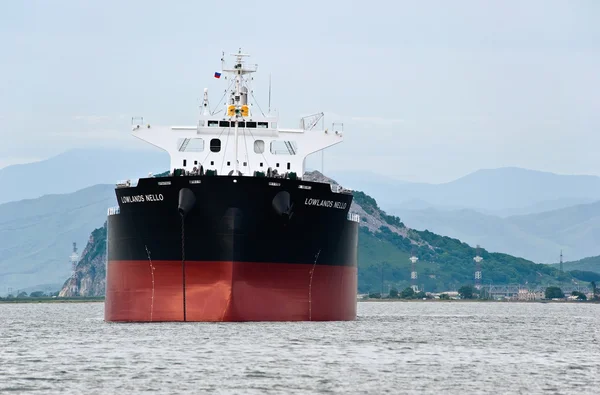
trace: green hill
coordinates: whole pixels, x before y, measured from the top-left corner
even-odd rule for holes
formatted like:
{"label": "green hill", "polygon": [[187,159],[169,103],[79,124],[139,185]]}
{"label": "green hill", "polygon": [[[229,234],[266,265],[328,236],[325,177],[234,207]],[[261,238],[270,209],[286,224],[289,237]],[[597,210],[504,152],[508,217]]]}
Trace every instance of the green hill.
{"label": "green hill", "polygon": [[[428,231],[417,231],[406,228],[399,218],[388,215],[379,208],[375,200],[362,192],[356,192],[352,209],[361,214],[362,219],[359,238],[359,293],[380,292],[383,274],[383,289],[386,294],[391,286],[401,290],[410,285],[411,264],[408,258],[412,253],[419,258],[416,267],[418,278],[417,284],[428,291],[455,290],[464,284],[474,284],[475,265],[473,258],[478,254],[476,249],[456,239],[437,235]],[[552,266],[534,263],[527,260],[500,253],[490,253],[482,249],[478,253],[484,258],[481,263],[483,283],[506,284],[512,283],[531,284],[569,282],[574,278],[568,273],[562,273]]]}
{"label": "green hill", "polygon": [[[575,261],[563,262],[563,269],[575,278],[581,281],[588,282],[595,281],[596,283],[600,283],[600,256],[594,256],[585,258]],[[559,263],[555,263],[551,265],[555,268],[559,268]]]}
{"label": "green hill", "polygon": [[571,261],[600,254],[600,201],[597,201],[533,214],[503,217],[486,214],[470,209],[443,209],[430,207],[423,209],[396,209],[393,213],[400,216],[409,227],[422,230],[427,229],[436,233],[450,236],[474,245],[479,244],[493,251],[498,251],[532,260],[539,263],[552,263],[557,261],[561,250]]}
{"label": "green hill", "polygon": [[[569,271],[575,270],[586,271],[590,271],[600,273],[600,256],[592,256],[594,257],[589,257],[574,261],[569,261],[563,263],[564,270]],[[551,266],[557,267],[560,265],[557,263],[555,263]]]}

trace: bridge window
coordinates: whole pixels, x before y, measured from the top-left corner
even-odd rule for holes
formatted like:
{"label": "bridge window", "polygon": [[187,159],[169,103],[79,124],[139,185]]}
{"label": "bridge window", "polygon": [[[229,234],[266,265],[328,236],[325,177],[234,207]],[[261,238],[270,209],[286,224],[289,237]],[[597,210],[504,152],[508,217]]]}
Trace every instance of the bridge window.
{"label": "bridge window", "polygon": [[211,152],[220,152],[221,148],[221,143],[220,139],[215,138],[210,140],[210,148]]}
{"label": "bridge window", "polygon": [[183,159],[183,166],[186,167],[187,163],[186,159]]}
{"label": "bridge window", "polygon": [[210,162],[211,166],[214,166],[214,161],[212,161]]}
{"label": "bridge window", "polygon": [[260,162],[260,167],[263,167],[263,162]]}
{"label": "bridge window", "polygon": [[218,125],[218,121],[214,120],[209,120],[208,123],[208,127],[216,127]]}
{"label": "bridge window", "polygon": [[227,166],[230,166],[230,161],[227,161]]}
{"label": "bridge window", "polygon": [[265,144],[263,140],[255,140],[254,143],[254,152],[257,153],[264,153],[264,148]]}
{"label": "bridge window", "polygon": [[180,138],[177,142],[178,152],[200,152],[204,151],[204,140],[201,138]]}
{"label": "bridge window", "polygon": [[229,127],[230,125],[229,121],[220,121],[219,124],[220,127]]}
{"label": "bridge window", "polygon": [[268,122],[257,122],[257,127],[260,128],[268,128]]}
{"label": "bridge window", "polygon": [[[241,122],[238,122],[238,127],[241,128],[245,128],[245,124],[247,124],[243,121],[239,121]],[[232,121],[232,125],[235,126],[235,125]]]}
{"label": "bridge window", "polygon": [[256,128],[257,126],[257,122],[251,121],[247,122],[246,123],[246,127],[249,128]]}
{"label": "bridge window", "polygon": [[297,151],[297,145],[295,141],[272,141],[270,145],[270,153],[277,155],[296,155]]}
{"label": "bridge window", "polygon": [[287,164],[287,169],[290,170],[291,168],[291,164],[289,161]]}

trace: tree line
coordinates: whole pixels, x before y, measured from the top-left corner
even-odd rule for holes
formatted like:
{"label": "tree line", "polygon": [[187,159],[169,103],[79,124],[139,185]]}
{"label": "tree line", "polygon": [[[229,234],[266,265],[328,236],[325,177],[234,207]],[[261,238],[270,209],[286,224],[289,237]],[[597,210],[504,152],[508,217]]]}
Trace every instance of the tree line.
{"label": "tree line", "polygon": [[34,291],[29,294],[27,292],[21,291],[16,294],[16,296],[12,294],[8,294],[5,298],[0,297],[0,300],[5,300],[25,298],[44,298],[57,297],[59,293],[59,291],[48,293],[46,293],[42,291]]}
{"label": "tree line", "polygon": [[[385,298],[390,299],[403,299],[407,300],[414,299],[431,299],[433,296],[422,291],[417,292],[411,287],[407,287],[401,291],[392,286],[387,296],[380,293],[369,293],[368,298],[379,299]],[[461,299],[489,299],[490,297],[485,289],[479,290],[470,285],[462,285],[457,292]],[[564,299],[566,296],[560,287],[556,286],[548,286],[544,292],[544,299]],[[595,282],[591,282],[590,288],[592,296],[591,300],[600,301],[600,291]],[[576,297],[577,300],[588,300],[587,295],[579,291],[572,291],[571,295]],[[441,293],[439,299],[451,299],[447,293]]]}

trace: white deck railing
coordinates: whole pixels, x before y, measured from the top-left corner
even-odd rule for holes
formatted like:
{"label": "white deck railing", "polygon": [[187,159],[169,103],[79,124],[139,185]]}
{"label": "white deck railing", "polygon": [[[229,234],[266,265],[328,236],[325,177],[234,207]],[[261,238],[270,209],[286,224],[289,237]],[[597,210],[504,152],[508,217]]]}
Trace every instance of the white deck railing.
{"label": "white deck railing", "polygon": [[360,216],[357,214],[348,212],[347,219],[354,222],[360,222]]}
{"label": "white deck railing", "polygon": [[118,207],[112,207],[108,208],[108,213],[106,213],[110,216],[111,215],[118,215],[120,212],[120,207],[116,206]]}
{"label": "white deck railing", "polygon": [[129,180],[121,180],[117,181],[116,186],[117,188],[121,188],[134,187],[138,185],[139,179],[135,179],[133,180],[127,179]]}

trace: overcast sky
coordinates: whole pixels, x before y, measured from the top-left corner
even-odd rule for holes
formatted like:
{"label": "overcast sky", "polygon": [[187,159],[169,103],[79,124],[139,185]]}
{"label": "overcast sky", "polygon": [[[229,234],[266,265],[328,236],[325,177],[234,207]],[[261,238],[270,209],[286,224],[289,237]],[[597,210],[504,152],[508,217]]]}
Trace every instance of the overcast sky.
{"label": "overcast sky", "polygon": [[227,82],[213,78],[213,72],[219,70],[221,50],[231,53],[242,47],[260,67],[253,86],[261,107],[266,110],[269,72],[273,82],[273,106],[279,110],[282,126],[296,127],[299,117],[324,110],[326,123],[344,122],[346,141],[325,153],[327,169],[367,169],[408,181],[446,182],[481,168],[512,166],[563,173],[600,174],[600,1],[478,1],[247,1],[241,2],[173,1],[22,1],[0,1],[0,166],[46,158],[78,146],[114,146],[146,149],[145,145],[129,136],[131,116],[140,116],[154,124],[195,124],[203,88],[208,87],[213,105],[219,100]]}

